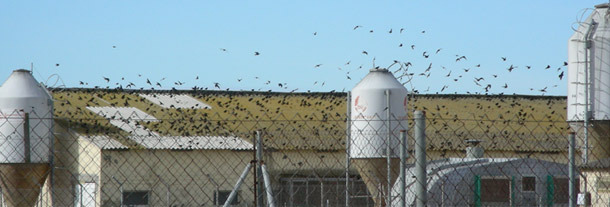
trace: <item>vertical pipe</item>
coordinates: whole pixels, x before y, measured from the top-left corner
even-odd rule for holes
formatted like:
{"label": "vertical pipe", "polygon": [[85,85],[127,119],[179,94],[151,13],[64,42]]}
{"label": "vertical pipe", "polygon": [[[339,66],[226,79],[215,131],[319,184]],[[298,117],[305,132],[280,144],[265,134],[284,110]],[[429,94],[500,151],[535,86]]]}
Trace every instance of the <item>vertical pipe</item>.
{"label": "vertical pipe", "polygon": [[120,201],[120,206],[124,205],[123,204],[123,182],[117,181],[119,180],[115,178],[117,177],[112,176],[112,179],[119,184]]}
{"label": "vertical pipe", "polygon": [[[590,85],[589,78],[589,66],[591,58],[589,56],[589,50],[591,47],[591,40],[590,38],[591,32],[597,24],[593,19],[592,22],[587,31],[585,35],[585,101],[584,134],[584,147],[583,160],[583,164],[587,164],[589,159],[589,149],[588,130],[590,115],[589,102],[590,94],[589,90]],[[584,192],[586,196],[588,192],[588,185],[585,181]],[[586,175],[583,175],[583,176],[586,181]],[[585,204],[586,207],[589,204]]]}
{"label": "vertical pipe", "polygon": [[569,137],[569,207],[576,207],[576,197],[575,180],[576,182],[575,175],[576,177],[575,170],[575,134],[574,132],[570,132]]}
{"label": "vertical pipe", "polygon": [[248,163],[248,164],[240,176],[239,180],[236,183],[228,198],[227,199],[224,204],[223,207],[227,207],[231,205],[231,202],[235,197],[237,193],[237,189],[238,190],[245,179],[249,170],[251,169],[252,165],[252,163]]}
{"label": "vertical pipe", "polygon": [[274,199],[273,199],[271,183],[269,177],[268,172],[266,168],[266,165],[262,164],[261,163],[261,168],[263,176],[264,183],[265,185],[265,189],[267,197],[268,206],[271,207],[275,207]]}
{"label": "vertical pipe", "polygon": [[29,113],[25,112],[27,113],[24,113],[24,122],[23,126],[24,134],[24,155],[25,163],[30,163],[31,161],[30,144],[31,146],[30,139]]}
{"label": "vertical pipe", "polygon": [[416,139],[415,148],[415,155],[416,184],[416,207],[425,207],[427,202],[427,195],[426,160],[426,152],[425,129],[425,113],[422,111],[414,111],[415,127],[415,141]]}
{"label": "vertical pipe", "polygon": [[264,206],[263,195],[262,176],[263,176],[261,167],[262,153],[262,148],[261,133],[260,131],[256,131],[256,168],[257,174],[256,172],[257,180],[257,184],[256,182],[257,188],[257,195],[256,199],[258,207],[262,207]]}
{"label": "vertical pipe", "polygon": [[386,106],[387,126],[387,130],[386,151],[386,155],[387,167],[386,165],[387,177],[386,196],[386,200],[385,202],[386,206],[390,206],[391,200],[391,184],[392,186],[391,179],[391,141],[392,132],[391,125],[391,113],[390,90],[386,89],[385,91],[386,99]]}
{"label": "vertical pipe", "polygon": [[589,66],[591,59],[589,56],[589,50],[591,47],[591,40],[590,38],[591,32],[595,27],[597,23],[592,20],[592,22],[585,34],[585,72],[585,97],[584,130],[584,146],[583,165],[588,163],[589,150],[588,135],[588,128],[590,116],[589,100],[590,96],[590,83],[589,78],[590,80]]}
{"label": "vertical pipe", "polygon": [[400,133],[400,143],[401,141],[400,148],[400,197],[401,207],[406,207],[406,169],[407,145],[406,130],[401,130]]}
{"label": "vertical pipe", "polygon": [[350,196],[349,187],[350,175],[349,170],[350,166],[350,162],[351,130],[351,92],[347,92],[347,109],[346,116],[347,114],[346,121],[346,154],[345,175],[345,207],[349,207],[350,205]]}

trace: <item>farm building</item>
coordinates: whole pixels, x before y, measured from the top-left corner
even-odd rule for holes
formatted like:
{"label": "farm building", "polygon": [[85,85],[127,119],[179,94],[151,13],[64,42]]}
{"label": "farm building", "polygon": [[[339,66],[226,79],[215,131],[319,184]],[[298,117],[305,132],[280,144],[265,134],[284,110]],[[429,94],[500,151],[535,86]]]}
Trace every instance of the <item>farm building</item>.
{"label": "farm building", "polygon": [[[345,93],[271,93],[249,92],[113,90],[89,89],[68,89],[54,92],[56,121],[70,134],[62,137],[79,142],[66,146],[66,158],[56,164],[59,169],[66,169],[66,195],[72,195],[74,183],[96,183],[95,200],[101,206],[119,204],[123,195],[148,192],[148,204],[188,204],[213,205],[216,191],[224,196],[231,190],[241,171],[253,157],[252,144],[252,130],[265,129],[265,159],[274,182],[278,201],[288,206],[303,205],[320,205],[328,200],[333,206],[342,203],[345,178]],[[563,119],[565,100],[560,97],[415,95],[412,101],[414,108],[428,110],[430,126],[428,130],[428,158],[461,157],[466,146],[463,140],[474,138],[483,140],[482,146],[486,149],[486,157],[530,157],[543,160],[567,163],[567,142],[561,132],[568,128]],[[351,169],[356,188],[353,203],[371,204],[366,191],[355,170]],[[296,189],[300,185],[314,187],[311,192],[320,192],[322,187],[334,186],[332,192],[325,192],[321,195],[291,196],[303,192]],[[247,205],[253,202],[253,189],[242,190],[236,202]],[[526,120],[534,117],[552,121],[518,123],[519,118]],[[467,120],[481,120],[489,126],[469,124]],[[181,108],[176,106],[185,100],[196,104]],[[531,129],[516,127],[520,124],[532,124]],[[130,121],[115,121],[119,117],[131,117]],[[496,130],[510,125],[511,131]],[[54,199],[71,202],[75,199]],[[251,176],[245,183],[253,183]],[[220,140],[225,144],[213,144]],[[506,122],[491,120],[512,120]],[[197,104],[203,108],[193,108]]]}
{"label": "farm building", "polygon": [[[211,206],[223,203],[246,165],[254,159],[253,139],[255,131],[260,130],[264,141],[264,161],[268,168],[276,203],[285,206],[341,206],[345,199],[346,165],[346,93],[299,93],[187,90],[163,90],[91,89],[72,88],[68,89],[52,89],[55,126],[54,159],[51,178],[44,183],[39,204],[59,206],[109,206],[126,205]],[[414,95],[409,98],[410,108],[427,111],[428,159],[435,160],[452,157],[461,157],[466,147],[465,139],[481,139],[486,158],[527,158],[567,164],[567,140],[564,133],[568,128],[565,118],[565,97],[503,95],[499,96],[475,95]],[[371,206],[374,195],[369,194],[356,169],[352,165],[348,171],[351,206]],[[254,176],[249,174],[232,203],[237,206],[254,206]]]}
{"label": "farm building", "polygon": [[[568,166],[564,164],[527,158],[448,158],[430,161],[427,166],[428,189],[428,206],[537,206],[541,205],[548,206],[568,206]],[[407,182],[406,198],[408,206],[414,206],[417,198],[415,192],[416,177],[407,176]],[[393,206],[400,206],[398,181],[394,186],[392,193],[396,196],[393,202]],[[406,169],[407,174],[414,174],[415,166],[411,165]]]}
{"label": "farm building", "polygon": [[585,180],[586,178],[586,183],[582,182],[580,188],[585,190],[590,193],[591,198],[590,199],[592,206],[607,206],[610,202],[610,158],[606,158],[583,165],[580,168],[582,175],[580,179]]}

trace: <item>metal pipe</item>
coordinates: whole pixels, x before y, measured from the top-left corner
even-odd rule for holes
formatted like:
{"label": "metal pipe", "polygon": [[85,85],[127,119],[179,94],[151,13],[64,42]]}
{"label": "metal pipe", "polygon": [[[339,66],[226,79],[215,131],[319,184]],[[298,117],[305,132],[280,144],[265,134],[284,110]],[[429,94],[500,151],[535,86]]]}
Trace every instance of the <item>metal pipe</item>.
{"label": "metal pipe", "polygon": [[406,169],[407,145],[406,130],[401,130],[400,133],[401,140],[400,149],[400,193],[401,207],[406,207]]}
{"label": "metal pipe", "polygon": [[275,207],[275,205],[273,197],[271,183],[270,181],[268,172],[265,164],[261,164],[261,168],[263,175],[264,185],[265,183],[265,189],[267,197],[268,206],[271,207]]}
{"label": "metal pipe", "polygon": [[391,184],[392,186],[391,179],[391,138],[392,134],[391,123],[391,110],[390,105],[391,107],[390,100],[390,90],[386,89],[385,92],[386,98],[386,102],[387,130],[387,134],[388,132],[386,143],[386,158],[387,164],[386,168],[387,172],[387,188],[385,194],[386,192],[386,203],[385,201],[386,206],[390,206],[391,198]]}
{"label": "metal pipe", "polygon": [[210,181],[211,182],[215,185],[215,191],[216,189],[215,198],[215,206],[219,206],[219,192],[220,192],[219,190],[220,188],[218,183],[212,178],[210,174],[206,174],[206,175]]}
{"label": "metal pipe", "polygon": [[[585,34],[585,102],[584,135],[584,147],[583,164],[587,164],[589,159],[589,150],[588,129],[590,116],[589,101],[590,96],[589,91],[590,84],[589,81],[589,65],[590,63],[589,50],[591,46],[591,41],[590,36],[591,32],[597,23],[592,20],[592,22]],[[588,193],[588,185],[585,181],[584,192],[586,196]],[[583,174],[584,179],[586,180],[586,175]],[[587,206],[587,204],[584,205]]]}
{"label": "metal pipe", "polygon": [[425,207],[427,202],[427,195],[426,160],[426,152],[425,129],[425,113],[421,111],[414,111],[415,127],[415,141],[416,139],[415,148],[415,157],[416,182],[416,207]]}
{"label": "metal pipe", "polygon": [[119,184],[120,200],[120,204],[122,207],[123,203],[123,182],[117,181],[119,180],[115,178],[117,177],[112,176],[112,179]]}
{"label": "metal pipe", "polygon": [[262,177],[263,176],[261,168],[262,154],[262,146],[261,133],[260,131],[256,131],[256,159],[257,163],[256,168],[257,174],[256,172],[257,181],[256,186],[257,184],[257,195],[256,199],[257,203],[257,206],[262,207],[264,206],[263,193],[263,186],[261,180],[263,180]]}
{"label": "metal pipe", "polygon": [[347,111],[346,116],[347,114],[346,121],[346,154],[345,175],[345,207],[349,207],[350,205],[350,196],[349,187],[350,173],[349,175],[350,162],[351,130],[351,92],[347,92]]}
{"label": "metal pipe", "polygon": [[576,181],[575,176],[576,176],[575,171],[575,133],[570,131],[569,136],[569,207],[576,207],[576,194],[575,183]]}
{"label": "metal pipe", "polygon": [[239,180],[236,183],[228,198],[227,199],[224,204],[223,207],[229,207],[231,202],[235,197],[237,193],[237,191],[240,187],[243,182],[247,176],[248,170],[249,172],[252,166],[252,163],[248,163],[246,167],[240,176]]}
{"label": "metal pipe", "polygon": [[584,130],[584,146],[583,165],[588,163],[589,150],[588,135],[588,129],[590,116],[589,101],[590,96],[589,89],[590,85],[589,81],[590,77],[589,70],[590,59],[589,54],[589,50],[591,47],[591,39],[590,35],[592,30],[594,29],[597,24],[593,19],[592,22],[585,34],[585,72],[585,97]]}
{"label": "metal pipe", "polygon": [[31,163],[31,158],[30,145],[31,147],[30,138],[29,113],[25,112],[27,113],[24,113],[24,122],[23,126],[24,134],[24,155],[25,163]]}

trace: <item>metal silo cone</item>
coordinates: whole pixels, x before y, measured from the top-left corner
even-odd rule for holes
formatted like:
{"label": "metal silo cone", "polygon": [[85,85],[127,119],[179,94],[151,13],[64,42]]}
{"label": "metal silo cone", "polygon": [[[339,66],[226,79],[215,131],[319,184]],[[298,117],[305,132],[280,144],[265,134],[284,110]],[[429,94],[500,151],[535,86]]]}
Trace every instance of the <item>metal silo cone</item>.
{"label": "metal silo cone", "polygon": [[1,187],[5,205],[8,207],[31,207],[35,206],[45,181],[48,176],[50,168],[48,164],[37,163],[33,164],[0,164],[0,187]]}
{"label": "metal silo cone", "polygon": [[[352,158],[351,161],[352,165],[356,168],[366,185],[369,192],[372,197],[376,207],[383,207],[388,206],[386,199],[389,192],[388,190],[387,167],[387,162],[386,158]],[[398,176],[400,160],[401,159],[393,158],[391,160],[391,168],[390,172],[391,176],[390,183],[393,184],[396,180]]]}

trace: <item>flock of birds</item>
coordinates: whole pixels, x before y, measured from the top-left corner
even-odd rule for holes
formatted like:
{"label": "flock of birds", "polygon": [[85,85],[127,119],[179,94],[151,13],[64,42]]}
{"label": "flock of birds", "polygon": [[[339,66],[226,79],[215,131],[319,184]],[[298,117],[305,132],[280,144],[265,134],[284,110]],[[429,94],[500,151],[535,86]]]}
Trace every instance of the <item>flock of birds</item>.
{"label": "flock of birds", "polygon": [[[480,63],[469,64],[469,60],[466,55],[456,54],[454,58],[456,66],[446,66],[433,63],[433,56],[441,56],[445,50],[438,48],[427,50],[418,48],[417,45],[400,42],[397,47],[404,47],[411,51],[406,58],[413,61],[394,60],[388,68],[413,94],[449,94],[448,88],[459,88],[471,84],[478,89],[470,91],[461,91],[462,94],[500,94],[509,93],[512,84],[506,78],[500,86],[491,84],[502,82],[502,74],[513,73],[518,70],[526,72],[535,70],[556,71],[556,76],[559,81],[563,81],[566,62],[558,66],[547,65],[539,68],[528,65],[519,66],[509,63],[509,57],[498,57],[500,63],[506,65],[504,71],[493,68],[494,73],[487,75],[492,69],[483,67]],[[195,84],[199,82],[199,76],[195,76],[192,81],[182,80],[167,82],[165,77],[158,80],[152,80],[143,76],[139,74],[136,80],[127,80],[122,76],[119,81],[112,80],[108,77],[102,76],[104,85],[94,86],[94,88],[141,89],[185,89],[187,84],[193,84],[192,89],[199,90],[231,90],[228,86],[243,86],[248,78],[236,78],[236,82],[228,83],[222,83],[213,81],[210,85],[201,87]],[[300,92],[305,91],[298,88],[289,87],[289,82],[283,81],[264,80],[260,76],[252,77],[251,81],[258,81],[259,87],[252,87],[250,91],[269,91],[276,90],[286,92]],[[351,60],[347,60],[343,65],[336,66],[337,70],[344,71],[344,78],[351,82],[360,79],[353,77],[356,71],[366,68],[363,63],[355,67]],[[553,83],[540,88],[528,88],[533,93],[546,94],[550,89],[558,87],[558,83]],[[442,78],[447,81],[435,82],[437,85],[429,85],[419,84],[430,78]],[[314,80],[310,88],[327,86],[326,80]],[[386,32],[390,34],[395,33],[402,34],[408,32],[404,27],[396,30],[391,28]],[[323,63],[312,64],[314,69],[333,68],[327,66]],[[364,25],[355,25],[352,30],[357,31],[364,30]],[[82,87],[88,87],[89,83],[81,79],[78,84]],[[361,54],[368,60],[369,52],[362,49]],[[262,56],[261,51],[252,51],[253,56]],[[376,57],[372,57],[373,68],[380,68],[375,63]],[[218,48],[223,53],[231,52],[226,48]],[[367,29],[368,33],[377,32],[372,29]],[[313,32],[313,36],[319,36],[318,32]],[[425,34],[426,30],[421,30],[420,34]],[[357,73],[358,76],[363,76],[363,73]],[[59,67],[59,62],[54,66]],[[346,92],[346,87],[341,90]],[[118,48],[114,44],[113,49]],[[415,66],[418,62],[420,66]],[[419,51],[420,55],[416,55]]]}
{"label": "flock of birds", "polygon": [[[321,95],[303,95],[298,88],[290,88],[288,82],[273,82],[257,76],[252,78],[265,86],[258,89],[251,89],[254,93],[245,95],[238,91],[232,91],[226,86],[232,83],[213,82],[207,87],[192,86],[193,91],[211,94],[195,96],[219,110],[214,110],[215,118],[210,114],[193,115],[198,110],[190,109],[164,109],[147,102],[135,94],[141,91],[148,93],[170,88],[169,93],[199,80],[199,75],[190,80],[169,81],[164,77],[158,80],[138,74],[137,79],[131,80],[121,77],[118,81],[104,75],[102,79],[106,86],[94,86],[93,89],[119,89],[117,90],[93,90],[95,94],[81,93],[75,101],[70,92],[57,97],[61,105],[56,112],[65,113],[60,115],[72,118],[77,115],[75,111],[61,109],[61,107],[77,107],[81,112],[88,106],[96,106],[108,104],[112,106],[137,106],[146,112],[159,117],[179,117],[191,119],[188,123],[177,124],[175,120],[164,120],[160,122],[142,123],[147,127],[161,129],[161,134],[186,136],[196,134],[231,135],[227,128],[232,128],[249,120],[262,120],[265,115],[269,119],[274,119],[292,109],[311,109],[298,112],[304,116],[283,118],[299,121],[314,121],[322,123],[309,129],[313,132],[334,132],[333,136],[341,135],[344,131],[341,126],[345,113],[345,101],[333,90]],[[492,85],[490,80],[500,78],[503,73],[498,72],[487,76],[478,75],[483,66],[479,63],[472,64],[466,55],[456,54],[453,59],[456,64],[460,64],[460,69],[434,64],[432,59],[443,54],[446,50],[439,48],[428,50],[421,50],[414,44],[398,43],[397,47],[420,53],[417,57],[421,58],[425,63],[423,67],[415,67],[415,61],[406,61],[394,60],[387,68],[414,94],[423,94],[445,93],[448,88],[456,86],[449,83],[464,84],[463,81],[472,82],[480,90],[464,94],[486,94],[496,87],[506,89],[510,87],[508,82],[498,86]],[[561,110],[557,104],[547,105],[549,109],[524,108],[514,98],[509,106],[501,99],[494,99],[496,105],[488,104],[486,109],[478,103],[475,109],[461,108],[452,110],[450,105],[438,104],[434,107],[428,104],[413,106],[428,111],[434,116],[434,124],[444,124],[445,131],[435,133],[454,133],[447,129],[447,123],[470,118],[481,119],[486,117],[467,117],[458,114],[468,110],[483,111],[505,110],[497,117],[487,117],[487,119],[506,119],[504,118],[529,119],[534,114],[547,110],[555,112]],[[509,63],[508,57],[499,57],[498,61],[506,65],[505,73],[513,73],[518,70],[528,71],[533,70],[543,70],[555,73],[558,80],[563,80],[565,67],[567,62],[555,67],[548,65],[538,68],[529,65],[519,66]],[[418,79],[427,79],[437,76],[451,80],[439,86],[438,91],[432,92],[429,86],[425,91],[414,87],[412,81]],[[270,131],[279,131],[284,134],[286,128],[293,128],[291,133],[302,134],[294,131],[309,124],[297,122],[291,124],[287,122],[268,126]],[[357,66],[350,59],[337,69],[343,71],[346,79],[352,81],[354,72],[364,68],[363,64]],[[82,125],[84,130],[93,130],[86,126],[101,124],[97,119],[81,119],[80,122],[96,122]],[[541,88],[530,88],[531,91],[546,93],[549,88],[558,86],[552,85]],[[281,148],[287,145],[302,146],[291,141],[277,141]],[[312,64],[315,71],[325,69],[325,63]],[[287,93],[276,94],[269,90],[271,85]],[[407,29],[401,28],[396,31],[389,29],[387,33],[405,33]],[[325,86],[327,81],[315,80],[312,85]],[[363,26],[358,25],[353,27],[354,31],[363,30]],[[79,81],[79,85],[86,87],[90,84],[85,81]],[[371,54],[363,49],[360,54],[367,57]],[[262,56],[261,51],[253,51],[253,56]],[[346,143],[330,143],[335,148]],[[374,68],[382,68],[375,64],[376,57],[372,57]],[[312,142],[305,139],[311,135],[301,136],[303,142]],[[329,143],[318,143],[316,147],[328,146]],[[236,78],[237,83],[242,83],[245,78]],[[225,48],[220,48],[221,53],[230,52]],[[110,131],[109,126],[98,129]],[[411,102],[417,105],[418,97]],[[313,36],[319,36],[318,32],[314,32]],[[550,120],[554,117],[541,117]],[[555,126],[545,126],[550,129]],[[374,33],[374,29],[367,32]],[[449,99],[456,99],[453,95]],[[509,125],[516,123],[503,123]],[[425,34],[426,30],[419,33]],[[437,123],[440,119],[443,123]]]}

